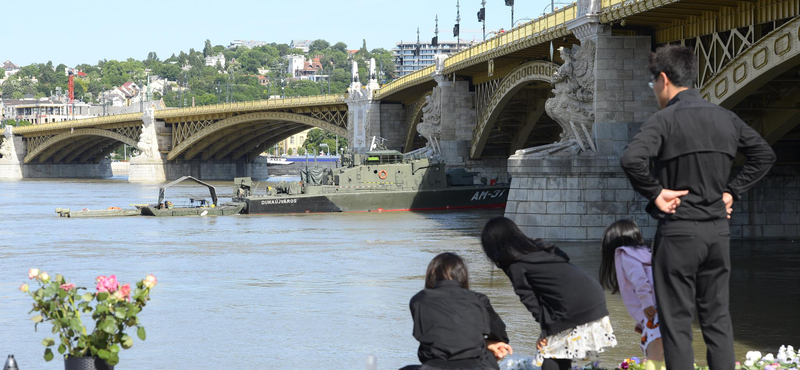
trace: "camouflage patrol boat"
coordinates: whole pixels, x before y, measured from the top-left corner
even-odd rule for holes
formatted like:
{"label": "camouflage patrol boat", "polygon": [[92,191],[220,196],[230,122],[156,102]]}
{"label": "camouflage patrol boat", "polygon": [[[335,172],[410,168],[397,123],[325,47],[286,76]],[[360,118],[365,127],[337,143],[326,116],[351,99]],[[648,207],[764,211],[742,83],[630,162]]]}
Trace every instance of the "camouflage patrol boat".
{"label": "camouflage patrol boat", "polygon": [[445,170],[445,163],[427,158],[407,158],[397,150],[370,151],[362,155],[354,154],[343,157],[343,167],[330,169],[326,168],[311,168],[301,171],[301,182],[281,182],[276,186],[267,188],[267,195],[252,195],[250,178],[236,178],[237,189],[232,201],[245,203],[243,213],[254,214],[345,212],[421,211],[488,208],[505,208],[509,190],[509,184],[474,185],[475,174],[461,169]]}

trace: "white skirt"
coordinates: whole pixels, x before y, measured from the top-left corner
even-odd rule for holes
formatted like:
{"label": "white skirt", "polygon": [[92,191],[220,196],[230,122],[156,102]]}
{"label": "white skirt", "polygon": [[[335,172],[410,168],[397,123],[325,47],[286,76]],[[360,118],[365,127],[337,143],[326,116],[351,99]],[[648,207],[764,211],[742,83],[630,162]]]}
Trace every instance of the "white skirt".
{"label": "white skirt", "polygon": [[642,328],[642,335],[641,339],[640,346],[646,358],[647,355],[647,349],[652,342],[661,337],[659,326],[658,314],[657,313],[653,320],[649,320],[646,322],[639,323]]}
{"label": "white skirt", "polygon": [[608,316],[601,319],[584,324],[571,329],[560,332],[550,336],[546,337],[548,343],[536,355],[534,359],[535,365],[541,366],[545,359],[583,359],[589,361],[596,360],[599,353],[603,353],[605,348],[617,346],[617,342]]}

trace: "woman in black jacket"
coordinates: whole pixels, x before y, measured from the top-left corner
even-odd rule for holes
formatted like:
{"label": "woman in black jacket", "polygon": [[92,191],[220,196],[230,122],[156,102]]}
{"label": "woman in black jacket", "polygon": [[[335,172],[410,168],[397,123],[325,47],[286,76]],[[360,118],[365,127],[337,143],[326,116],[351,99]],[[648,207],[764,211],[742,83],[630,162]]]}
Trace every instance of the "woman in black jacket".
{"label": "woman in black jacket", "polygon": [[414,324],[413,335],[420,342],[418,357],[422,364],[421,370],[451,369],[478,370],[499,369],[497,360],[512,352],[505,329],[505,325],[493,309],[488,299],[485,295],[469,290],[468,273],[466,266],[460,257],[452,253],[443,253],[436,256],[428,266],[424,288],[410,300],[410,308]]}
{"label": "woman in black jacket", "polygon": [[545,370],[570,368],[572,359],[581,359],[595,356],[606,347],[616,346],[616,340],[608,316],[604,292],[599,283],[586,272],[570,263],[567,255],[558,248],[539,239],[531,239],[524,235],[513,221],[504,217],[498,217],[488,221],[482,232],[481,241],[485,253],[510,279],[517,295],[542,328],[537,344],[537,354],[535,362]]}

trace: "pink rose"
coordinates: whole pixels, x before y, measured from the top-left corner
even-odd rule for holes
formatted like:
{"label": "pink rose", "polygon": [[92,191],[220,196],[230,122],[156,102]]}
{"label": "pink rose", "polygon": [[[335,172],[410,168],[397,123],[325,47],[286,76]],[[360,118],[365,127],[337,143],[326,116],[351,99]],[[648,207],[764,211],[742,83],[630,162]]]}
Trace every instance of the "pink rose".
{"label": "pink rose", "polygon": [[157,283],[157,280],[155,276],[151,274],[150,273],[144,280],[143,285],[150,289],[154,287]]}
{"label": "pink rose", "polygon": [[123,299],[129,299],[130,297],[130,285],[128,284],[123,284],[118,292],[121,292]]}
{"label": "pink rose", "polygon": [[99,276],[96,278],[97,284],[96,288],[98,292],[104,292],[113,293],[119,289],[119,285],[115,275],[112,275],[108,277],[103,276]]}
{"label": "pink rose", "polygon": [[33,269],[29,269],[28,275],[29,279],[35,279],[39,274],[39,269],[31,268]]}
{"label": "pink rose", "polygon": [[19,290],[23,292],[27,292],[29,291],[29,287],[28,284],[22,284],[19,289]]}
{"label": "pink rose", "polygon": [[105,287],[104,283],[107,278],[106,276],[98,276],[96,279],[96,284],[97,282],[96,289],[99,292],[107,292],[107,290]]}
{"label": "pink rose", "polygon": [[63,284],[60,286],[62,290],[68,291],[75,288],[75,285],[71,283],[66,283],[68,284]]}
{"label": "pink rose", "polygon": [[120,291],[119,290],[113,293],[113,297],[114,297],[118,300],[125,300],[125,298],[124,294]]}
{"label": "pink rose", "polygon": [[629,367],[629,366],[628,362],[622,362],[620,368],[623,369],[628,369]]}

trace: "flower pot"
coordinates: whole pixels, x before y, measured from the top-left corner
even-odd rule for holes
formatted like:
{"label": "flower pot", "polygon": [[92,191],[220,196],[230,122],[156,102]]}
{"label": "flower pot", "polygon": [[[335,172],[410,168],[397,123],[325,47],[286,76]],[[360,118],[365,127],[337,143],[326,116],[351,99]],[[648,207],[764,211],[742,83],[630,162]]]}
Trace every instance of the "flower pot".
{"label": "flower pot", "polygon": [[115,366],[108,365],[105,360],[99,358],[93,357],[70,357],[65,359],[65,370],[113,370]]}

